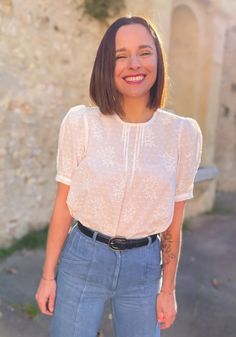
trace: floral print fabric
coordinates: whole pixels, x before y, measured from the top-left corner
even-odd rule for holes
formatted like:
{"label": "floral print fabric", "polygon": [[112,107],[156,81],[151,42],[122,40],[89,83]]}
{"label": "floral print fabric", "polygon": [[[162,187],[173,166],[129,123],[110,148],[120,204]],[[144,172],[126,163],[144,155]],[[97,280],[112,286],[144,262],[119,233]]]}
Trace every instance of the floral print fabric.
{"label": "floral print fabric", "polygon": [[200,163],[202,147],[202,134],[197,122],[191,118],[181,117],[161,109],[156,110],[151,119],[143,123],[132,123],[123,121],[117,114],[111,115],[105,115],[101,113],[98,107],[88,107],[80,105],[70,109],[64,118],[61,125],[58,145],[56,181],[70,185],[67,202],[71,215],[86,226],[110,236],[123,236],[127,238],[138,238],[161,232],[167,229],[172,220],[175,202],[192,198],[194,178]]}

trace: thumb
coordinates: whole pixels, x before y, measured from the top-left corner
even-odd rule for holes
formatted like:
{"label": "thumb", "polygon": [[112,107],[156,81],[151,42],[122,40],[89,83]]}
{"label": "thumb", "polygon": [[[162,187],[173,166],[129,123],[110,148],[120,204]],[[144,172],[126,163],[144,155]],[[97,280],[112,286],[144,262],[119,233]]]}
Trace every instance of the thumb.
{"label": "thumb", "polygon": [[164,322],[165,318],[164,320],[164,316],[163,312],[158,312],[157,318],[159,322]]}
{"label": "thumb", "polygon": [[53,294],[52,293],[49,297],[48,304],[48,308],[50,312],[53,312],[54,310],[55,299],[55,295]]}

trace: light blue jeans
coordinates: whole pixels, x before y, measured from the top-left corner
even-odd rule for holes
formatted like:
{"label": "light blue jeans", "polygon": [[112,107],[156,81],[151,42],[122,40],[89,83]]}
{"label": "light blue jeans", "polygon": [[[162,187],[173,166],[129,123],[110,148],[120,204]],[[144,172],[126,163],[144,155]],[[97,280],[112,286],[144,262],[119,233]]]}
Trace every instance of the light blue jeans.
{"label": "light blue jeans", "polygon": [[104,303],[111,298],[113,324],[116,337],[157,337],[161,334],[156,316],[156,300],[159,290],[161,278],[160,245],[159,237],[152,244],[150,237],[148,245],[142,247],[119,251],[112,250],[108,245],[95,240],[97,233],[91,238],[80,232],[76,225],[68,237],[62,252],[57,275],[57,289],[55,309],[51,324],[51,337],[96,337],[104,312]]}

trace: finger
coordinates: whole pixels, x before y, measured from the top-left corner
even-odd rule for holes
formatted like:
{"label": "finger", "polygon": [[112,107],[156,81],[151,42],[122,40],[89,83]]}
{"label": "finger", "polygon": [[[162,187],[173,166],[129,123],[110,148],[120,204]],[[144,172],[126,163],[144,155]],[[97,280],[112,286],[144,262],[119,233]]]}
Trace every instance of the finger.
{"label": "finger", "polygon": [[47,307],[47,302],[45,299],[44,301],[40,301],[38,302],[39,308],[42,314],[48,315],[52,315],[52,312],[49,311]]}
{"label": "finger", "polygon": [[54,293],[53,295],[52,293],[49,298],[48,305],[47,304],[48,310],[52,313],[54,311],[55,297]]}
{"label": "finger", "polygon": [[166,329],[166,326],[165,322],[160,322],[159,324],[160,330],[162,330]]}
{"label": "finger", "polygon": [[46,309],[47,310],[42,310],[41,313],[45,315],[52,316],[53,314],[53,313]]}
{"label": "finger", "polygon": [[166,322],[161,322],[160,325],[160,329],[162,330],[167,329],[171,326],[171,322],[168,322],[164,321]]}
{"label": "finger", "polygon": [[157,317],[158,321],[163,322],[165,319],[163,312],[158,312]]}
{"label": "finger", "polygon": [[160,329],[164,329],[165,328],[166,320],[164,316],[163,315],[159,317],[158,320],[159,325]]}
{"label": "finger", "polygon": [[172,319],[169,318],[162,322],[160,322],[160,329],[162,330],[170,328],[173,324],[175,320],[175,319],[172,318]]}

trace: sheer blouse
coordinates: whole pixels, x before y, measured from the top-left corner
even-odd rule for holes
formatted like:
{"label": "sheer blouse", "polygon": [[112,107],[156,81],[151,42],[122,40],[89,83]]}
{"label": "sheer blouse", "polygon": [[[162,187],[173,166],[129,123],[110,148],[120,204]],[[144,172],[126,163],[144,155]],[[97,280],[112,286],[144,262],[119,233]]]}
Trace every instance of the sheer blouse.
{"label": "sheer blouse", "polygon": [[110,236],[123,236],[127,238],[138,238],[165,231],[172,221],[175,202],[192,198],[194,179],[200,163],[202,147],[202,134],[198,124],[195,119],[179,116],[161,109],[157,109],[148,121],[141,123],[124,122],[117,114],[111,115],[105,115],[101,113],[98,107],[88,107],[80,105],[72,108],[68,111],[61,124],[58,144],[56,181],[70,186],[67,201],[68,208],[73,218],[78,220],[87,227]]}

